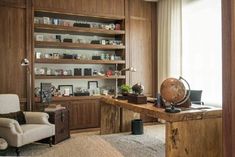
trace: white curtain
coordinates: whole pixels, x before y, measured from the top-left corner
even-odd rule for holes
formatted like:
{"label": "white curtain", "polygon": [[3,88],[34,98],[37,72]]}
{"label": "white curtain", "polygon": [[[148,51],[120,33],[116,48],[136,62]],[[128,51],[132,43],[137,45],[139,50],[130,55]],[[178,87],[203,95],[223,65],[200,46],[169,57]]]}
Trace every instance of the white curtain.
{"label": "white curtain", "polygon": [[182,73],[181,69],[182,69],[181,65],[182,61],[181,62],[182,56],[182,22],[182,1],[180,0],[160,0],[158,3],[158,81],[159,89],[163,80],[164,80],[169,77],[174,77],[178,78],[181,74]]}

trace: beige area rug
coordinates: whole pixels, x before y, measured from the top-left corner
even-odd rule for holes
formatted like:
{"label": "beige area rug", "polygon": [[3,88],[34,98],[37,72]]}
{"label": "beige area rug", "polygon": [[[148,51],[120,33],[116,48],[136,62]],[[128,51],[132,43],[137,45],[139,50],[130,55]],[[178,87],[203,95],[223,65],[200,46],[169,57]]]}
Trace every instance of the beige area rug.
{"label": "beige area rug", "polygon": [[[165,130],[164,125],[155,125],[153,126],[146,126],[144,129],[145,132],[144,135],[130,135],[129,133],[125,133],[106,135],[101,135],[103,136],[98,135],[98,132],[80,133],[71,135],[71,138],[56,145],[50,148],[47,144],[39,144],[35,143],[33,144],[27,145],[21,148],[21,156],[28,156],[51,157],[164,157],[164,140]],[[14,150],[11,150],[7,155],[12,156],[10,155],[15,155]]]}

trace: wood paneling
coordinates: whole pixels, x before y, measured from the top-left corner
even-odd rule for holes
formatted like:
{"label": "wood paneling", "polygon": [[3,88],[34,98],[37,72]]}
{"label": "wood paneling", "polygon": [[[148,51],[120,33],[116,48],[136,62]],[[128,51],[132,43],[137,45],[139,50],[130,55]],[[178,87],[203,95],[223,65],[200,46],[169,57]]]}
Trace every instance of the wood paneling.
{"label": "wood paneling", "polygon": [[124,16],[124,0],[112,0],[110,3],[110,0],[34,0],[34,5],[35,9],[51,10],[61,12],[66,12],[75,13],[84,14],[92,16],[93,15],[108,16],[112,17],[113,16]]}
{"label": "wood paneling", "polygon": [[145,86],[144,94],[150,96],[154,95],[155,87],[154,80],[156,83],[155,77],[156,69],[154,69],[154,63],[155,59],[152,59],[155,57],[154,53],[156,53],[155,39],[156,33],[152,27],[155,27],[156,17],[152,15],[152,12],[156,12],[156,8],[154,3],[145,2],[141,0],[129,0],[129,31],[130,39],[129,48],[129,52],[130,66],[136,67],[137,72],[130,74],[130,84],[134,84],[139,82]]}
{"label": "wood paneling", "polygon": [[26,69],[21,67],[20,63],[22,59],[26,57],[26,13],[25,9],[5,6],[0,6],[0,19],[1,17],[0,32],[1,35],[0,40],[0,69],[1,73],[0,78],[0,93],[12,93],[16,94],[21,98],[26,98],[27,93],[26,92],[27,83],[26,82]]}
{"label": "wood paneling", "polygon": [[222,63],[223,69],[222,67],[223,79],[223,85],[222,83],[223,89],[223,156],[226,157],[234,157],[235,155],[235,104],[234,106],[235,98],[235,46],[234,48],[235,42],[235,0],[222,0],[222,25],[223,23],[222,30],[222,44],[223,49],[222,58]]}
{"label": "wood paneling", "polygon": [[[31,0],[0,0],[0,16],[1,20],[0,31],[1,36],[0,39],[0,69],[1,73],[0,78],[0,93],[9,93],[16,94],[22,99],[27,99],[27,106],[21,106],[22,109],[29,109],[30,91],[29,88],[29,75],[27,75],[27,71],[26,67],[21,67],[20,63],[23,58],[28,58],[30,61],[31,53],[31,30],[32,18],[31,20],[32,15]],[[26,102],[23,103],[26,104]]]}

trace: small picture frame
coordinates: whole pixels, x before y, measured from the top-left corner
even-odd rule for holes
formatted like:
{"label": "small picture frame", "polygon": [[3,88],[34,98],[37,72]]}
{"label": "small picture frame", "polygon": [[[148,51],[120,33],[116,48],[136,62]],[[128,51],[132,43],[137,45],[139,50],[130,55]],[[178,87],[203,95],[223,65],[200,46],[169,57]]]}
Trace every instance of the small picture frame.
{"label": "small picture frame", "polygon": [[88,81],[88,89],[97,89],[98,87],[98,81]]}
{"label": "small picture frame", "polygon": [[59,84],[58,89],[62,92],[63,96],[73,96],[73,85],[60,85]]}

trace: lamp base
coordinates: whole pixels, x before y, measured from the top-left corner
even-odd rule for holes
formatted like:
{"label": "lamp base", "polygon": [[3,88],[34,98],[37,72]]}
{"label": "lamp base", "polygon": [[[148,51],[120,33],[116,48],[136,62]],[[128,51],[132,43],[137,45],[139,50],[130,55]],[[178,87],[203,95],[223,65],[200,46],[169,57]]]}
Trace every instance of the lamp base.
{"label": "lamp base", "polygon": [[165,110],[165,112],[172,113],[177,113],[181,112],[181,109],[179,108],[177,108],[172,105],[171,107],[167,107]]}

